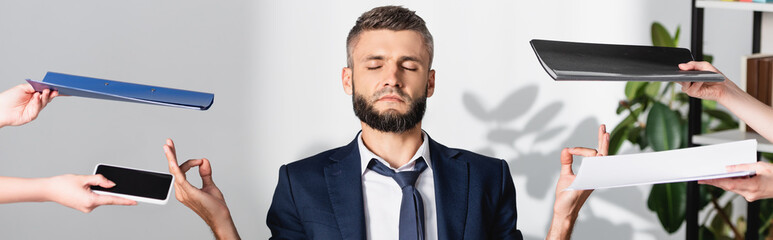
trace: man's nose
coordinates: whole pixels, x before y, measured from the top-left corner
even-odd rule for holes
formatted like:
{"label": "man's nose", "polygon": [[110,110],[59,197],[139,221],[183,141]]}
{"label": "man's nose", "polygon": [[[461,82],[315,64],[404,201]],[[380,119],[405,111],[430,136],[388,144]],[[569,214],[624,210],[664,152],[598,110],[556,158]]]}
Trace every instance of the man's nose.
{"label": "man's nose", "polygon": [[402,86],[402,71],[400,67],[396,65],[389,64],[386,68],[384,79],[384,84],[383,82],[384,87],[389,86],[391,86],[399,88]]}

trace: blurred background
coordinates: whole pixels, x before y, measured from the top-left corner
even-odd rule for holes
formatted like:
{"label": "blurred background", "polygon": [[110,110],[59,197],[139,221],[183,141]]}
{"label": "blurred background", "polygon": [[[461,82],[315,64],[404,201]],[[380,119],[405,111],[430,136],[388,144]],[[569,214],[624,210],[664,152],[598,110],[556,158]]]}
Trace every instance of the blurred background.
{"label": "blurred background", "polygon": [[[434,139],[450,147],[463,148],[509,161],[516,186],[520,228],[528,239],[544,239],[551,216],[561,148],[576,146],[596,147],[597,124],[607,123],[610,130],[623,118],[615,113],[619,100],[625,99],[623,82],[554,82],[539,64],[528,42],[532,38],[651,46],[650,25],[657,20],[671,32],[681,25],[680,46],[690,48],[690,1],[658,0],[454,1],[219,1],[185,0],[150,1],[44,0],[0,0],[0,90],[4,90],[30,79],[41,80],[47,71],[214,93],[216,101],[210,110],[203,111],[61,96],[48,106],[37,120],[24,126],[0,128],[0,176],[46,177],[64,174],[91,174],[96,164],[103,163],[168,172],[162,146],[167,137],[175,140],[180,160],[205,157],[211,159],[215,181],[224,194],[243,239],[262,239],[271,236],[264,222],[281,165],[351,142],[360,127],[351,107],[351,98],[343,92],[339,76],[345,64],[345,36],[360,14],[380,5],[402,5],[416,11],[426,22],[435,39],[436,92],[429,100],[423,127]],[[172,198],[167,205],[140,204],[132,207],[103,206],[88,215],[53,203],[21,203],[0,205],[0,239],[212,239],[210,230],[197,215]],[[645,203],[651,185],[595,191],[583,209],[573,236],[578,239],[684,239],[683,229],[669,236]],[[739,79],[740,56],[751,53],[751,11],[707,10],[705,52],[714,55],[714,64],[733,80]],[[187,175],[192,183],[201,186],[196,170]],[[620,153],[634,153],[639,149],[625,144]]]}

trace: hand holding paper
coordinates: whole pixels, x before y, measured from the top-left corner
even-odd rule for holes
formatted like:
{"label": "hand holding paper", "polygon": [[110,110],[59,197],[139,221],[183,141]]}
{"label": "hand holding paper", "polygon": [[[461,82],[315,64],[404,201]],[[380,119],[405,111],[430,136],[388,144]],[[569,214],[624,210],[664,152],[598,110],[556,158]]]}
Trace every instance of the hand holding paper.
{"label": "hand holding paper", "polygon": [[698,182],[701,184],[709,184],[723,189],[727,191],[731,191],[741,195],[749,202],[767,198],[773,198],[773,164],[765,162],[755,162],[757,163],[733,165],[727,167],[727,172],[750,171],[757,173],[754,177],[747,177],[727,178],[702,180]]}
{"label": "hand holding paper", "polygon": [[726,166],[731,165],[756,162],[756,140],[745,140],[735,142],[667,151],[635,154],[584,158],[576,178],[572,184],[566,190],[574,190],[608,188],[661,183],[680,182],[753,175],[754,171],[745,171],[727,172]]}

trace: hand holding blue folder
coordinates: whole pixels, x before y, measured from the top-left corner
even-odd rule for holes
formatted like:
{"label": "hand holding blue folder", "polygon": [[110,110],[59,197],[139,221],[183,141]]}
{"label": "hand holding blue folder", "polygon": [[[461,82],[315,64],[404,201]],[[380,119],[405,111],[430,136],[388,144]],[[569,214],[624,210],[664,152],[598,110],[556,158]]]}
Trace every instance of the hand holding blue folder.
{"label": "hand holding blue folder", "polygon": [[41,92],[46,89],[59,91],[59,94],[66,95],[120,101],[135,102],[168,106],[192,109],[205,110],[209,109],[214,100],[214,94],[153,86],[129,83],[95,78],[85,77],[53,72],[48,72],[42,81],[27,80],[33,87],[36,91]]}

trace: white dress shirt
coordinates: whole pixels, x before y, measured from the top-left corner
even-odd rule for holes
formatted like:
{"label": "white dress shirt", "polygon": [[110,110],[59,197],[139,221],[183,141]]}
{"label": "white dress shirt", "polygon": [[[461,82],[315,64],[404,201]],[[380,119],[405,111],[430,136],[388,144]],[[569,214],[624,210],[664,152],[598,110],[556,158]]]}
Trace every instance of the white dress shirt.
{"label": "white dress shirt", "polygon": [[419,191],[422,197],[424,208],[425,240],[438,240],[436,206],[433,174],[428,143],[429,139],[426,133],[422,132],[423,142],[409,162],[397,169],[392,168],[386,161],[369,150],[363,143],[361,133],[358,137],[358,145],[361,158],[363,196],[365,209],[365,221],[367,240],[392,240],[399,239],[399,229],[400,207],[402,199],[402,190],[394,179],[366,168],[373,157],[396,172],[405,171],[410,171],[414,169],[416,159],[423,157],[428,167],[419,176],[414,187]]}

